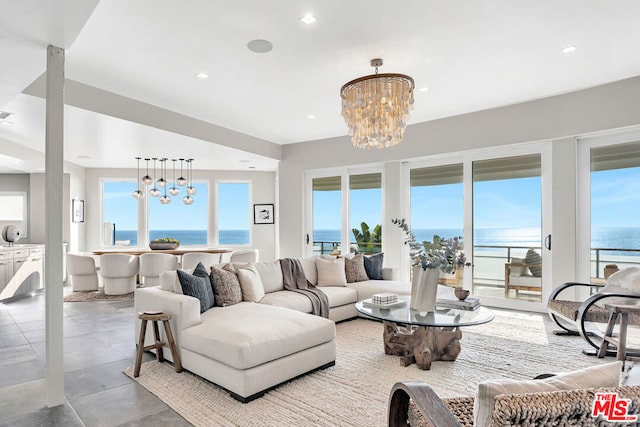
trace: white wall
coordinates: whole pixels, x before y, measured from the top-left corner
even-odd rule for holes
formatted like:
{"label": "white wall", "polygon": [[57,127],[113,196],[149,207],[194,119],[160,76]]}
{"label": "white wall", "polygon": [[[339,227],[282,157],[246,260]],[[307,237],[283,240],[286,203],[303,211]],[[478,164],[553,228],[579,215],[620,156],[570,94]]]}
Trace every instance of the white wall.
{"label": "white wall", "polygon": [[[553,230],[559,232],[554,241],[554,260],[558,265],[567,262],[565,267],[554,269],[553,274],[565,280],[569,274],[575,275],[575,246],[575,208],[576,187],[575,168],[575,142],[567,141],[568,137],[640,125],[640,76],[576,92],[533,101],[409,126],[402,144],[381,150],[364,150],[353,148],[349,137],[341,137],[283,146],[279,185],[280,199],[280,256],[301,256],[304,227],[304,174],[306,170],[375,163],[386,163],[385,183],[392,185],[402,182],[399,169],[395,164],[404,160],[429,157],[428,156],[528,142],[551,140],[554,157],[552,202],[559,204],[553,210]],[[397,216],[398,195],[386,194],[384,210]],[[390,260],[385,259],[385,264],[391,267]],[[399,187],[388,191],[401,191]]]}
{"label": "white wall", "polygon": [[[91,169],[86,169],[85,179],[86,187],[85,206],[86,244],[84,250],[91,251],[101,247],[101,216],[102,196],[101,179],[125,179],[135,181],[137,172],[135,168],[129,169]],[[209,196],[211,213],[209,228],[213,230],[215,220],[214,216],[215,202],[214,204],[215,184],[217,180],[235,180],[250,183],[251,192],[250,197],[251,211],[253,203],[275,204],[276,215],[279,207],[275,197],[276,191],[276,172],[228,171],[213,171],[193,170],[193,181],[209,180],[210,192]],[[252,243],[251,247],[259,249],[260,253],[260,259],[267,260],[275,259],[277,254],[276,237],[276,225],[253,225],[253,215],[251,215],[251,227]]]}

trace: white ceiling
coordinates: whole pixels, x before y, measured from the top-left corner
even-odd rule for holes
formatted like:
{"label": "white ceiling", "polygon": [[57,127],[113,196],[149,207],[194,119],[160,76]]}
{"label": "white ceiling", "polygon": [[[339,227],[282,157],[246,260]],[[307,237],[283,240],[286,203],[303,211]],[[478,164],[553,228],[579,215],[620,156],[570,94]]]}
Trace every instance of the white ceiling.
{"label": "white ceiling", "polygon": [[[22,93],[28,85],[45,71],[45,46],[50,43],[66,48],[66,78],[249,136],[252,145],[288,144],[348,134],[340,113],[339,89],[346,81],[372,72],[368,60],[380,56],[386,61],[380,72],[400,72],[414,77],[417,88],[428,87],[426,92],[417,92],[411,124],[536,99],[640,75],[640,3],[636,0],[605,2],[598,0],[449,0],[404,0],[393,2],[378,0],[253,0],[237,1],[207,0],[63,0],[0,1],[3,13],[0,17],[0,110],[15,112],[12,126],[0,125],[0,143],[3,139],[40,152],[44,147],[44,106],[43,99]],[[274,170],[277,159],[218,136],[207,141],[141,124],[137,118],[96,113],[76,106],[65,109],[65,160],[87,167],[134,167],[134,155],[181,156],[182,152],[195,153],[195,168]],[[271,52],[258,55],[245,46],[253,39],[268,39],[274,46]],[[309,26],[297,20],[310,11],[319,21]],[[575,44],[577,51],[565,55],[560,49]],[[210,75],[205,81],[194,76],[201,71]]]}

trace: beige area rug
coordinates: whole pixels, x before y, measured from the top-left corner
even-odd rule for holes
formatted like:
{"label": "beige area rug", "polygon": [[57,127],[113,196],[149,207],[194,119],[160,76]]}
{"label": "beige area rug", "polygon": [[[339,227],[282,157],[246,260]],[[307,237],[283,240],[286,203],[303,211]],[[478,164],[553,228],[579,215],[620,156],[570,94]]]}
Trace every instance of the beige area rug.
{"label": "beige area rug", "polygon": [[[136,380],[195,426],[385,426],[389,393],[393,384],[398,381],[417,380],[429,383],[441,397],[464,396],[473,395],[478,383],[484,380],[498,378],[530,379],[539,374],[573,370],[593,365],[614,361],[611,357],[600,359],[583,355],[581,350],[589,346],[579,337],[561,337],[550,334],[554,327],[545,314],[496,311],[496,318],[488,324],[463,328],[462,350],[456,362],[433,362],[431,370],[423,371],[414,366],[401,367],[397,356],[384,355],[382,340],[382,323],[359,319],[337,324],[337,357],[336,366],[310,374],[274,389],[261,398],[246,404],[239,403],[218,387],[187,372],[175,373],[172,365],[153,361],[143,364],[140,376]],[[132,378],[132,367],[123,371]]]}
{"label": "beige area rug", "polygon": [[79,302],[102,301],[115,301],[132,300],[134,297],[134,292],[129,293],[120,295],[105,295],[102,287],[95,291],[79,291],[73,292],[69,294],[64,297],[64,302]]}

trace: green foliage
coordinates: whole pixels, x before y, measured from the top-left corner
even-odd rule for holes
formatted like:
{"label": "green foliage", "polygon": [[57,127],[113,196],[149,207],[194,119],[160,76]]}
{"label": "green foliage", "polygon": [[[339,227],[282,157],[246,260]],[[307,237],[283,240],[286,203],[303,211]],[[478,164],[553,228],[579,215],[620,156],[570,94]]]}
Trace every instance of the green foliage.
{"label": "green foliage", "polygon": [[180,243],[177,239],[169,237],[163,237],[161,238],[157,238],[150,242],[151,243],[173,243],[180,244]]}
{"label": "green foliage", "polygon": [[449,273],[453,272],[456,267],[465,265],[466,258],[462,250],[462,238],[460,236],[448,239],[442,239],[440,236],[434,235],[433,242],[423,241],[421,245],[416,239],[414,234],[404,219],[392,219],[392,223],[404,231],[406,236],[405,242],[410,248],[410,256],[414,265],[420,265],[423,270],[437,268],[444,272]]}
{"label": "green foliage", "polygon": [[361,229],[353,228],[352,232],[357,243],[359,251],[368,254],[376,253],[380,251],[382,238],[381,235],[382,227],[379,223],[371,230],[366,222],[361,222]]}

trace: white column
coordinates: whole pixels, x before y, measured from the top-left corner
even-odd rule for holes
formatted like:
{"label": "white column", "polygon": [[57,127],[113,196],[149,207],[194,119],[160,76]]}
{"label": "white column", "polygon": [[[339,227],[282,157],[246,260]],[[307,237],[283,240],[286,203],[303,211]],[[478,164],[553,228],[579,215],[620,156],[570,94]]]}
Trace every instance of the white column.
{"label": "white column", "polygon": [[46,98],[45,174],[46,178],[45,189],[45,207],[46,211],[45,230],[46,259],[45,268],[46,310],[47,406],[53,407],[64,403],[63,334],[63,253],[63,138],[64,80],[64,67],[65,53],[64,49],[49,45],[47,49]]}

